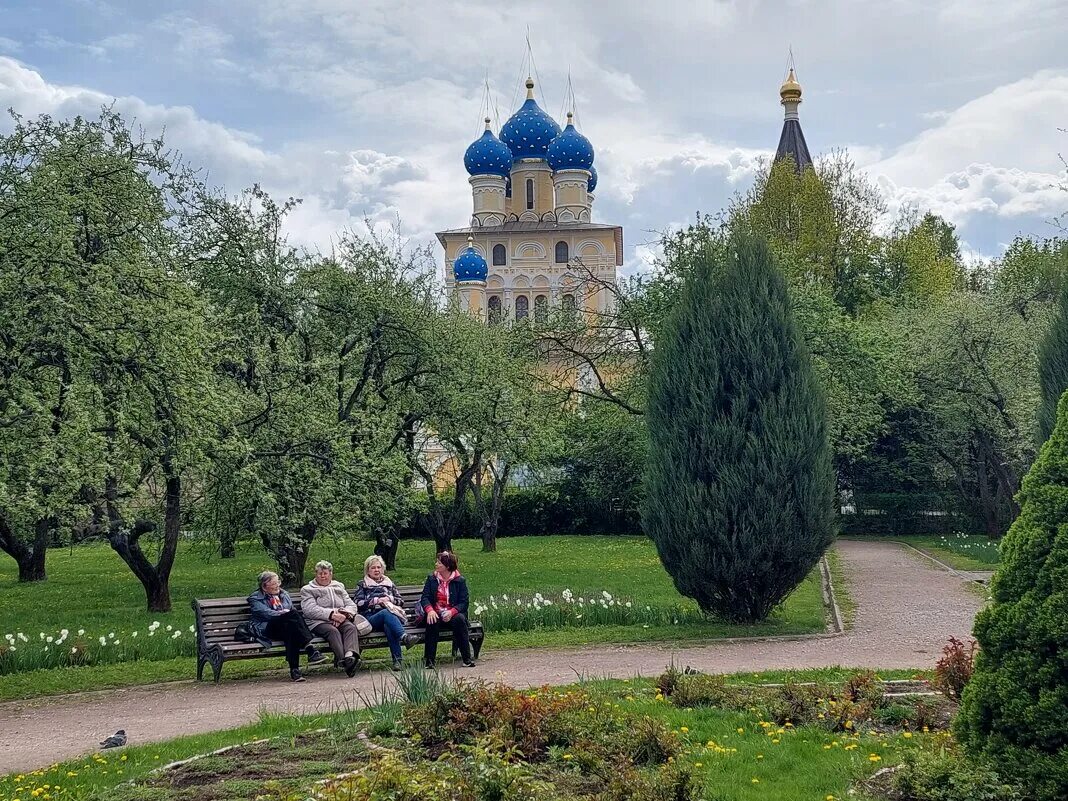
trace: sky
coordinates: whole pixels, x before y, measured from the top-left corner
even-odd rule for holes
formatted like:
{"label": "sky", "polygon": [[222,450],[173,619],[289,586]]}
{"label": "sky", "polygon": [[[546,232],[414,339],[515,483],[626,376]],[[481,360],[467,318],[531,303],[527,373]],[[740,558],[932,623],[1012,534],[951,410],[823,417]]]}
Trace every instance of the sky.
{"label": "sky", "polygon": [[[784,115],[777,96],[791,53],[805,94],[799,115],[813,155],[845,149],[884,191],[890,220],[903,206],[935,211],[957,225],[967,255],[992,259],[1018,234],[1044,238],[1059,233],[1051,221],[1068,210],[1064,156],[1068,153],[1068,0],[757,0],[530,2],[366,0],[262,0],[248,1],[0,0],[0,103],[25,116],[94,114],[106,103],[165,141],[231,195],[257,182],[274,195],[303,199],[287,224],[292,242],[325,250],[345,228],[395,228],[414,245],[433,242],[434,231],[468,224],[472,201],[462,160],[467,145],[481,134],[486,81],[491,115],[499,125],[523,102],[522,80],[533,70],[539,103],[560,122],[570,79],[580,129],[594,143],[599,179],[593,218],[624,226],[624,274],[650,268],[660,232],[687,225],[698,212],[713,213],[750,186],[756,169],[776,146]],[[536,69],[527,67],[527,37]]]}

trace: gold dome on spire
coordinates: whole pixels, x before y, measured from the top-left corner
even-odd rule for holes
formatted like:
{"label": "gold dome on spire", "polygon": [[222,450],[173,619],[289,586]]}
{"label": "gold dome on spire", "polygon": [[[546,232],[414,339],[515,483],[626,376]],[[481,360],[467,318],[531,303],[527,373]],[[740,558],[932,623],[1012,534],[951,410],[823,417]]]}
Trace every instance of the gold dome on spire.
{"label": "gold dome on spire", "polygon": [[780,87],[780,91],[781,103],[785,104],[788,102],[801,102],[802,88],[796,78],[794,67],[790,67],[787,78]]}

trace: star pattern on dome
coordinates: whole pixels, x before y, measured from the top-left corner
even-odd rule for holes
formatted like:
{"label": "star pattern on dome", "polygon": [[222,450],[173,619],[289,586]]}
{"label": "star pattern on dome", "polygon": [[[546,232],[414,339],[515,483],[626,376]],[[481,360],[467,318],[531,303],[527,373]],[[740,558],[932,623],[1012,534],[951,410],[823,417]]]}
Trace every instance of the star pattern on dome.
{"label": "star pattern on dome", "polygon": [[587,190],[590,194],[596,189],[598,178],[597,170],[595,166],[591,165],[589,169],[590,173],[590,177],[587,184]]}
{"label": "star pattern on dome", "polygon": [[469,237],[467,247],[457,257],[453,263],[453,270],[456,282],[473,281],[485,281],[488,274],[488,266],[484,258],[473,246],[473,238]]}
{"label": "star pattern on dome", "polygon": [[594,150],[589,140],[576,129],[571,121],[572,116],[569,112],[567,126],[550,144],[545,155],[552,170],[573,169],[591,170],[594,160]]}
{"label": "star pattern on dome", "polygon": [[502,127],[500,139],[508,146],[514,159],[529,158],[544,158],[550,144],[561,132],[560,127],[551,116],[541,109],[532,97],[528,97],[518,111],[510,117]]}
{"label": "star pattern on dome", "polygon": [[507,178],[512,167],[513,159],[511,150],[492,131],[489,127],[489,118],[486,122],[486,129],[482,136],[470,145],[464,155],[464,161],[465,167],[470,175],[486,174],[497,175]]}

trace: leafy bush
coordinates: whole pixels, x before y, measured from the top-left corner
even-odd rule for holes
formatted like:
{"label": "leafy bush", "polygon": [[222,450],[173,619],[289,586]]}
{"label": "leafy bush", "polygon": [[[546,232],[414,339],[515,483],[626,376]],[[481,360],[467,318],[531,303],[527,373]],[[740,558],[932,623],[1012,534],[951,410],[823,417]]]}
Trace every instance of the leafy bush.
{"label": "leafy bush", "polygon": [[672,703],[679,707],[685,708],[698,707],[723,707],[732,696],[724,677],[720,675],[698,674],[681,675],[675,684],[671,697]]}
{"label": "leafy bush", "polygon": [[681,741],[662,721],[625,711],[582,690],[563,691],[546,688],[522,691],[503,685],[478,682],[465,682],[440,693],[426,703],[405,708],[401,724],[414,740],[435,753],[458,749],[467,749],[479,743],[496,742],[506,744],[515,758],[531,762],[555,761],[569,764],[585,773],[608,779],[623,765],[653,767],[664,764],[681,752]]}
{"label": "leafy bush", "polygon": [[892,774],[886,794],[896,801],[1021,801],[1026,797],[1019,788],[1009,783],[990,766],[963,758],[956,749],[949,748],[937,753],[918,751],[907,753],[900,769]]}
{"label": "leafy bush", "polygon": [[949,699],[959,702],[964,689],[973,675],[977,643],[973,640],[966,646],[964,642],[954,637],[950,637],[948,643],[943,649],[943,655],[936,664],[933,686]]}
{"label": "leafy bush", "polygon": [[973,632],[980,645],[972,678],[964,689],[956,729],[961,742],[974,754],[990,760],[1002,773],[1028,787],[1040,801],[1063,799],[1068,777],[1068,672],[1065,668],[1064,646],[1068,639],[1068,507],[1068,394],[1060,400],[1056,428],[1025,479],[1020,494],[1021,512],[1001,544],[1001,561],[991,584],[992,603],[978,614]]}
{"label": "leafy bush", "polygon": [[647,774],[625,767],[614,774],[606,791],[601,797],[605,801],[691,801],[701,797],[700,789],[694,775],[694,769],[687,764],[673,763],[659,768],[655,773]]}

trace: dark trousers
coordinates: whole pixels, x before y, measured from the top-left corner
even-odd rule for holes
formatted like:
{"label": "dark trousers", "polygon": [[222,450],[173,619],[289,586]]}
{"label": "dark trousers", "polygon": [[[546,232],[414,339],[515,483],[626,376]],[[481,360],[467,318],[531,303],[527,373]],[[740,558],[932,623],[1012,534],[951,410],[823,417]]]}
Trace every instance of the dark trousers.
{"label": "dark trousers", "polygon": [[314,636],[301,615],[291,612],[272,619],[268,623],[266,629],[266,635],[274,640],[280,640],[285,644],[286,660],[291,670],[299,667],[299,658],[301,651],[306,648]]}
{"label": "dark trousers", "polygon": [[471,661],[471,652],[468,622],[465,615],[458,613],[447,622],[441,619],[440,615],[436,624],[425,623],[425,640],[424,661],[433,663],[436,659],[437,647],[442,627],[450,628],[453,633],[453,641],[457,645],[463,661]]}
{"label": "dark trousers", "polygon": [[310,630],[315,634],[327,640],[330,648],[335,656],[335,663],[341,661],[349,651],[357,655],[359,651],[358,638],[358,631],[354,623],[346,620],[338,627],[328,622],[319,622]]}

